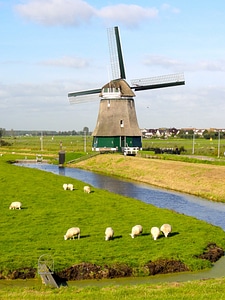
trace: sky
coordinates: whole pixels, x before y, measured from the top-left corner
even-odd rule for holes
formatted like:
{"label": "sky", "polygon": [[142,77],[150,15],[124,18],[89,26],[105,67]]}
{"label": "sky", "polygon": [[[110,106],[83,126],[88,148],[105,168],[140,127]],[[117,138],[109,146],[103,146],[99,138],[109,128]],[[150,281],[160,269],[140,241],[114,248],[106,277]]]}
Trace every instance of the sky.
{"label": "sky", "polygon": [[225,128],[225,36],[225,0],[210,1],[144,0],[133,1],[105,0],[86,1],[80,0],[0,0],[0,128],[19,130],[32,130],[79,131],[86,127],[93,132],[97,120],[100,98],[88,103],[70,105],[67,93],[100,87],[110,81],[110,61],[107,34],[107,28],[119,26],[126,76],[126,80],[130,85],[130,80],[177,73],[183,73],[186,85],[145,91],[136,92],[135,102],[139,128],[175,127],[180,128]]}

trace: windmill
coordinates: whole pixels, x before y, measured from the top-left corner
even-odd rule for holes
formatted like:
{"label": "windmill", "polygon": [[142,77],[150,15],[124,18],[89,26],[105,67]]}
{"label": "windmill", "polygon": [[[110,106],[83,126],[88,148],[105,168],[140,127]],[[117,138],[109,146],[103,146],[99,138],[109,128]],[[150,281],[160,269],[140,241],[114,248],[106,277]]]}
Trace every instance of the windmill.
{"label": "windmill", "polygon": [[72,92],[68,94],[69,100],[71,104],[85,102],[87,96],[89,99],[98,93],[100,98],[101,97],[98,116],[97,123],[92,135],[93,137],[92,150],[97,151],[119,151],[125,154],[136,154],[138,150],[142,148],[142,136],[137,119],[134,99],[135,95],[133,91],[137,91],[161,88],[173,86],[184,85],[185,83],[183,74],[173,74],[140,79],[131,80],[131,87],[125,80],[126,78],[119,32],[118,26],[107,29],[112,75],[113,79],[101,88],[76,92]]}

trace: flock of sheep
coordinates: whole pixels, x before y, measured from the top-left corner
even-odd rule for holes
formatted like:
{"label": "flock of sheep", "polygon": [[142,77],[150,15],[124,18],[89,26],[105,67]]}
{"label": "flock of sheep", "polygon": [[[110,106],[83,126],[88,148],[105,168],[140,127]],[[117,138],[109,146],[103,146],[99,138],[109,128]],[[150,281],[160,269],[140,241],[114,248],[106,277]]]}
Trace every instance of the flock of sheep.
{"label": "flock of sheep", "polygon": [[[160,228],[156,227],[152,227],[150,232],[154,240],[157,240],[161,233],[162,232],[166,238],[172,231],[172,226],[169,224],[163,224]],[[73,239],[77,236],[78,240],[80,237],[81,232],[79,227],[71,227],[73,228],[69,228],[64,236],[64,240]],[[132,226],[132,230],[130,234],[132,238],[139,235],[143,233],[143,228],[141,225],[137,225],[133,227]],[[107,241],[113,239],[114,233],[114,229],[113,231],[112,227],[107,227],[105,231],[105,240]],[[63,189],[66,190],[70,190],[72,191],[74,189],[73,184],[63,184]],[[84,186],[83,190],[85,191],[83,192],[90,193],[91,191],[90,186]]]}
{"label": "flock of sheep", "polygon": [[[22,203],[18,201],[14,201],[16,202],[12,202],[9,207],[10,211],[12,209],[21,209],[22,207]],[[69,190],[73,191],[74,189],[74,188],[73,184],[63,184],[63,189],[65,190]],[[91,191],[91,190],[90,186],[83,186],[85,187],[83,189],[85,193],[90,193]]]}
{"label": "flock of sheep", "polygon": [[[160,236],[161,232],[163,233],[165,237],[169,237],[168,236],[172,231],[172,226],[169,224],[163,224],[160,228],[156,227],[152,227],[150,232],[154,240],[158,240],[156,239]],[[69,228],[64,236],[64,240],[73,239],[77,236],[78,239],[80,239],[80,237],[81,231],[79,227],[71,227],[73,228]],[[137,237],[135,236],[141,235],[143,231],[143,227],[140,225],[134,225],[136,226],[132,227],[132,230],[130,234],[132,238]],[[112,227],[107,227],[105,231],[105,240],[107,241],[113,239],[114,233],[114,229],[113,231]]]}
{"label": "flock of sheep", "polygon": [[[168,236],[172,231],[172,226],[169,224],[163,224],[160,228],[155,226],[151,228],[150,232],[154,240],[157,240],[161,233],[162,232],[165,237],[169,237]],[[80,237],[81,231],[79,227],[71,227],[73,228],[69,228],[64,236],[64,240],[73,239],[76,237],[79,239]],[[140,225],[135,225],[132,229],[130,235],[133,238],[137,237],[135,236],[141,235],[143,231],[143,227]],[[105,240],[107,241],[113,239],[114,233],[114,229],[113,231],[112,227],[107,227],[105,231]],[[16,202],[12,202],[9,207],[9,209],[21,209],[22,207],[22,203],[17,201]],[[73,191],[74,189],[73,184],[63,184],[63,189],[65,190],[69,190]],[[90,186],[84,186],[83,190],[84,190],[85,193],[89,193],[92,191],[91,190]]]}
{"label": "flock of sheep", "polygon": [[[73,184],[65,184],[67,183],[63,184],[63,189],[65,190],[69,190],[73,191],[74,189],[74,188]],[[91,190],[90,186],[84,186],[84,189],[83,187],[84,192],[89,193],[91,192]]]}

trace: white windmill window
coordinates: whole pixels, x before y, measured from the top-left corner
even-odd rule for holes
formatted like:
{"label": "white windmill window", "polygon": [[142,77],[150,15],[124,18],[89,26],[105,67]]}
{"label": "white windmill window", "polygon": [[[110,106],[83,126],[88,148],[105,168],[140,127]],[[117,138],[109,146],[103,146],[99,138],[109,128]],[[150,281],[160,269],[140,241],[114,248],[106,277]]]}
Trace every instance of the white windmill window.
{"label": "white windmill window", "polygon": [[102,97],[105,98],[117,98],[121,96],[120,89],[118,88],[110,87],[106,87],[102,89]]}
{"label": "white windmill window", "polygon": [[124,121],[122,120],[120,120],[120,127],[124,127]]}

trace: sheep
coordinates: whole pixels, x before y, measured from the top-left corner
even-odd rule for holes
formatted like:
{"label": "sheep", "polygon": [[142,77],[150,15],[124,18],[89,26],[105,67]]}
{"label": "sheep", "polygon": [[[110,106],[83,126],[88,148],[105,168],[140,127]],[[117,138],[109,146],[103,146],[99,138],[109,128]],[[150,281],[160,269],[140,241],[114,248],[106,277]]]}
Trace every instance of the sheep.
{"label": "sheep", "polygon": [[140,235],[142,233],[143,229],[144,228],[140,225],[135,225],[137,226],[132,227],[132,231],[130,235],[131,235],[132,239],[133,238],[136,236]]}
{"label": "sheep", "polygon": [[69,190],[73,191],[74,189],[73,184],[63,184],[63,189],[65,190]]}
{"label": "sheep", "polygon": [[112,228],[111,227],[107,227],[105,231],[105,240],[108,241],[108,240],[113,239],[114,232]]}
{"label": "sheep", "polygon": [[172,231],[172,226],[169,224],[163,224],[160,229],[163,233],[165,236],[165,237],[169,237],[168,236]]}
{"label": "sheep", "polygon": [[73,191],[74,187],[73,188],[73,184],[68,184],[67,187],[67,189]]}
{"label": "sheep", "polygon": [[65,235],[64,236],[64,240],[70,239],[74,239],[76,235],[79,240],[80,238],[80,228],[76,227],[71,227],[73,228],[68,229]]}
{"label": "sheep", "polygon": [[20,202],[12,202],[10,206],[9,207],[10,211],[12,209],[21,209],[22,205],[22,203]]}
{"label": "sheep", "polygon": [[160,229],[157,227],[152,227],[150,233],[151,231],[151,234],[154,240],[157,240],[158,236],[159,238],[160,233]]}
{"label": "sheep", "polygon": [[66,190],[67,190],[68,186],[68,184],[63,184],[63,189]]}
{"label": "sheep", "polygon": [[91,190],[90,186],[84,186],[84,188],[83,189],[85,193],[90,193],[91,191]]}

